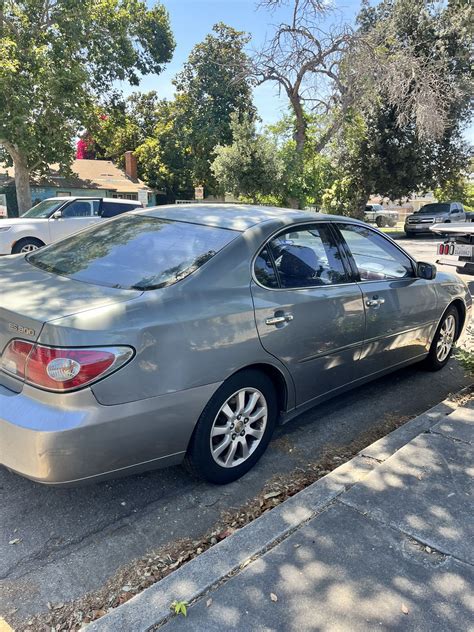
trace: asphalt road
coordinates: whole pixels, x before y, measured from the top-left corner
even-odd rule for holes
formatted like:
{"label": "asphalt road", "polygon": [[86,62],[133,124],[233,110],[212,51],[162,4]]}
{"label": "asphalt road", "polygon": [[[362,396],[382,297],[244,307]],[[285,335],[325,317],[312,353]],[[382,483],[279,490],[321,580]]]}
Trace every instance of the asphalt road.
{"label": "asphalt road", "polygon": [[[58,489],[40,486],[0,468],[0,616],[11,622],[47,609],[47,602],[65,602],[101,587],[117,569],[149,551],[181,537],[196,538],[206,532],[227,508],[237,508],[260,491],[266,482],[276,474],[292,471],[295,467],[316,460],[326,446],[345,446],[363,433],[375,429],[389,418],[401,416],[411,418],[439,402],[468,383],[463,371],[454,360],[440,373],[426,373],[417,366],[402,370],[317,407],[277,431],[269,450],[258,466],[243,479],[224,488],[212,486],[192,479],[179,467],[80,488]],[[418,258],[435,261],[434,240],[411,239],[400,242]],[[473,291],[474,280],[467,277]]]}

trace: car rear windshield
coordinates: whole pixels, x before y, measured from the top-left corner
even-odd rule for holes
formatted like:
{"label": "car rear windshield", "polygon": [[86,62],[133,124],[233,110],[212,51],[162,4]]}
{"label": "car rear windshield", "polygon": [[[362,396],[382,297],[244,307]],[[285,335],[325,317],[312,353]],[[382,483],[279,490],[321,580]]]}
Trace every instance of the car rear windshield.
{"label": "car rear windshield", "polygon": [[428,204],[421,207],[418,213],[425,214],[442,213],[446,213],[450,211],[450,203],[431,203],[433,204]]}
{"label": "car rear windshield", "polygon": [[102,223],[28,255],[26,260],[31,264],[51,273],[94,284],[125,289],[151,290],[171,285],[187,276],[205,263],[238,235],[236,231],[176,221],[170,221],[142,215],[124,215]]}

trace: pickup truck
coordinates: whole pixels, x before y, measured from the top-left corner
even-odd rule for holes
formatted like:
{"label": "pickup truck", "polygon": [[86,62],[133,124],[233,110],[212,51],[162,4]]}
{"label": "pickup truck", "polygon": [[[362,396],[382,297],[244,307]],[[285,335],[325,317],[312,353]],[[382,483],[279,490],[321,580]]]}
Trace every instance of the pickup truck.
{"label": "pickup truck", "polygon": [[375,223],[379,227],[383,227],[387,226],[394,227],[398,221],[399,217],[397,212],[392,210],[384,209],[381,204],[368,204],[365,208],[364,219],[366,222]]}
{"label": "pickup truck", "polygon": [[407,236],[411,236],[415,234],[425,233],[429,234],[432,226],[436,224],[445,223],[447,224],[455,222],[457,223],[466,221],[466,215],[462,204],[458,202],[440,202],[436,203],[430,203],[423,206],[418,211],[406,217],[404,229]]}

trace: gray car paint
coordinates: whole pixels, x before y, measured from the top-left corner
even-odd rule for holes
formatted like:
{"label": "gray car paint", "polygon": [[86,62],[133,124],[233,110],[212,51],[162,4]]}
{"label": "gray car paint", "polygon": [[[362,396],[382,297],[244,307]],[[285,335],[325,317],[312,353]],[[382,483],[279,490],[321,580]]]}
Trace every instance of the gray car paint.
{"label": "gray car paint", "polygon": [[[163,218],[219,226],[236,230],[236,238],[193,274],[169,287],[142,293],[87,284],[43,272],[28,264],[21,255],[0,261],[2,292],[0,306],[0,330],[2,349],[11,335],[6,328],[7,319],[36,328],[38,342],[58,346],[131,345],[136,351],[135,357],[124,367],[88,388],[69,394],[50,393],[27,385],[17,394],[9,378],[0,372],[0,461],[13,470],[41,482],[64,483],[177,462],[184,456],[192,431],[210,397],[228,377],[246,366],[258,364],[273,368],[285,385],[283,420],[302,408],[363,380],[425,356],[435,329],[446,307],[456,299],[470,310],[471,300],[466,286],[454,275],[440,274],[433,282],[420,279],[355,283],[298,290],[268,290],[252,280],[252,260],[259,249],[278,229],[299,223],[336,221],[342,218],[277,209],[223,205],[189,205],[183,211],[174,207],[160,207],[138,213]],[[283,328],[268,327],[263,320],[278,309],[291,310],[296,318]],[[366,316],[365,298],[375,292],[386,295],[384,307]],[[21,292],[15,292],[16,281],[21,280]]]}

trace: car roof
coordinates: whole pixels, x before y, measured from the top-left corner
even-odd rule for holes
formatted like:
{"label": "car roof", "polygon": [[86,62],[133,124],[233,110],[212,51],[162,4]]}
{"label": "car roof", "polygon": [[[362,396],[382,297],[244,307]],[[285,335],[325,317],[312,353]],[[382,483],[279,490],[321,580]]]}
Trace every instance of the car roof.
{"label": "car roof", "polygon": [[41,201],[45,201],[55,200],[62,201],[68,201],[83,200],[98,199],[108,202],[130,204],[140,204],[139,200],[132,200],[117,198],[102,198],[99,196],[95,196],[59,196],[47,198]]}
{"label": "car roof", "polygon": [[256,225],[266,222],[272,222],[276,224],[286,225],[298,222],[334,219],[340,219],[339,217],[325,214],[301,211],[277,207],[267,207],[254,205],[213,203],[209,204],[203,203],[181,205],[167,205],[149,208],[138,213],[157,218],[198,224],[240,231],[244,231]]}

